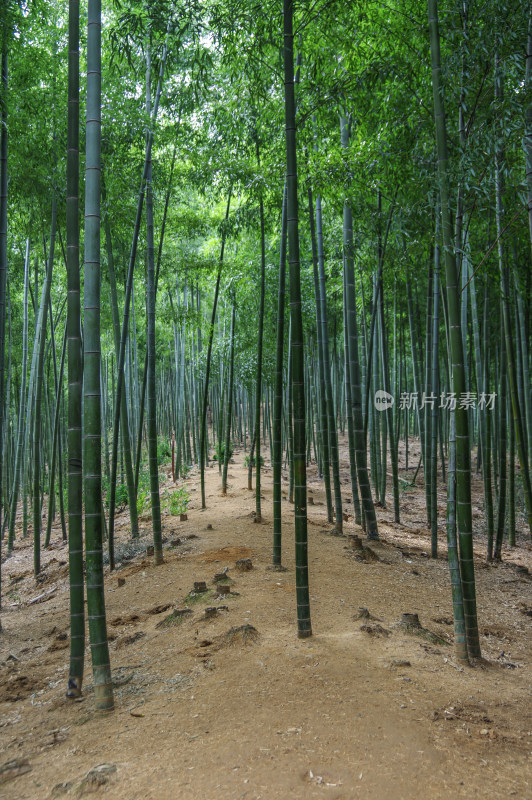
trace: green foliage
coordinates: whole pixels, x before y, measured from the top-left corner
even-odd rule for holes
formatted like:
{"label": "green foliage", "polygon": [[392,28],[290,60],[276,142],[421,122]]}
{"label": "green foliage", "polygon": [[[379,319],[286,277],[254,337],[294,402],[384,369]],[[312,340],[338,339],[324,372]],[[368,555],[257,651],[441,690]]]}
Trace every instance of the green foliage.
{"label": "green foliage", "polygon": [[144,513],[149,505],[150,497],[150,491],[146,489],[141,489],[140,486],[137,495],[137,512],[138,516]]}
{"label": "green foliage", "polygon": [[[119,483],[116,488],[116,496],[115,502],[117,508],[128,506],[129,502],[127,489],[127,485],[124,483]],[[102,479],[102,495],[109,499],[110,489],[109,480],[104,476]],[[67,501],[67,497],[65,494],[65,504]]]}
{"label": "green foliage", "polygon": [[[223,464],[225,457],[225,444],[223,441],[222,443],[218,442],[217,445],[216,453],[212,456],[213,460],[217,460]],[[229,450],[229,459],[231,459],[233,452],[233,448],[231,444]]]}
{"label": "green foliage", "polygon": [[186,513],[190,500],[190,494],[185,486],[181,486],[180,488],[172,492],[169,496],[169,513],[173,516],[177,516]]}
{"label": "green foliage", "polygon": [[186,606],[189,606],[201,603],[205,603],[213,596],[214,592],[211,588],[205,592],[197,593],[191,592],[185,597],[184,602]]}
{"label": "green foliage", "polygon": [[[250,458],[248,454],[244,459],[244,465],[249,468],[250,462]],[[254,468],[256,465],[256,460],[255,456],[254,456],[251,461],[251,466]],[[263,467],[264,465],[264,459],[261,454],[260,459],[260,466]]]}
{"label": "green foliage", "polygon": [[186,479],[187,477],[190,473],[191,469],[191,465],[189,465],[185,463],[182,463],[180,467],[180,474],[183,479]]}
{"label": "green foliage", "polygon": [[118,484],[116,491],[116,507],[124,506],[128,506],[128,495],[127,488],[126,484]]}
{"label": "green foliage", "polygon": [[157,462],[159,466],[160,466],[168,462],[171,458],[171,447],[167,440],[163,438],[159,438],[157,446]]}

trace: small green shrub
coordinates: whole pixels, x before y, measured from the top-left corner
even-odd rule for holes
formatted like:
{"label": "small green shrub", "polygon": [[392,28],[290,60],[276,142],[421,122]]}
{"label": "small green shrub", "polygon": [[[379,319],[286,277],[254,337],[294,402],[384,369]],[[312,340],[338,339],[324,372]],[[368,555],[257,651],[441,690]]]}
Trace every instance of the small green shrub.
{"label": "small green shrub", "polygon": [[127,484],[119,484],[116,488],[115,503],[116,507],[127,506],[129,501],[127,488]]}
{"label": "small green shrub", "polygon": [[157,447],[157,462],[159,466],[171,460],[171,449],[169,443],[165,440],[159,440]]}
{"label": "small green shrub", "polygon": [[185,486],[182,486],[170,494],[170,502],[169,511],[172,516],[177,516],[186,513],[190,500],[190,495]]}
{"label": "small green shrub", "polygon": [[184,463],[180,466],[179,470],[181,477],[185,479],[189,474],[191,470],[191,465],[188,465]]}
{"label": "small green shrub", "polygon": [[140,493],[141,491],[148,492],[150,491],[150,479],[149,468],[147,464],[141,466],[139,471],[138,482],[138,492]]}
{"label": "small green shrub", "polygon": [[[249,455],[244,458],[244,465],[249,468],[250,460],[250,459]],[[251,462],[251,466],[254,467],[256,466],[256,460],[255,456],[254,456]],[[264,465],[264,459],[261,455],[260,458],[260,466],[263,467]]]}
{"label": "small green shrub", "polygon": [[[225,443],[218,443],[217,446],[216,452],[213,456],[213,460],[217,460],[223,464],[225,457]],[[233,448],[230,444],[229,449],[229,459],[231,459],[233,452]]]}
{"label": "small green shrub", "polygon": [[137,496],[137,513],[139,517],[144,512],[149,505],[150,497],[150,491],[146,489],[141,489],[139,488]]}

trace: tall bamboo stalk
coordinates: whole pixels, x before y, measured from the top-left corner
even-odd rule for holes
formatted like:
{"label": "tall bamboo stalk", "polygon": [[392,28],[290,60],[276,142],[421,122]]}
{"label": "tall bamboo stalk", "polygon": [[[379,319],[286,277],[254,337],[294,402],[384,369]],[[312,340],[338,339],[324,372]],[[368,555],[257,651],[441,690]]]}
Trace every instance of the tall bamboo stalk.
{"label": "tall bamboo stalk", "polygon": [[[2,522],[2,513],[4,505],[3,490],[4,435],[5,397],[4,390],[5,368],[5,329],[6,307],[7,267],[7,214],[8,192],[7,157],[8,152],[7,105],[8,72],[7,49],[6,43],[2,41],[2,45],[0,85],[0,204],[0,531]],[[1,584],[1,562],[0,564],[0,586]]]}
{"label": "tall bamboo stalk", "polygon": [[291,325],[292,394],[294,425],[294,450],[293,454],[295,517],[295,547],[297,615],[298,637],[305,638],[312,635],[308,573],[306,458],[303,333],[301,301],[298,212],[298,188],[294,78],[293,0],[283,0],[284,18],[284,68],[287,202],[289,268],[290,282]]}
{"label": "tall bamboo stalk", "polygon": [[[330,476],[330,451],[329,442],[333,440],[329,430],[327,395],[323,336],[322,309],[320,294],[317,241],[312,188],[309,177],[307,181],[308,202],[312,252],[313,270],[316,313],[318,371],[319,381],[319,403],[318,428],[321,463],[325,489],[327,513],[329,522],[333,522]],[[339,475],[339,468],[333,469],[334,475],[336,518],[342,517],[342,504]]]}
{"label": "tall bamboo stalk", "polygon": [[33,544],[33,564],[35,577],[39,574],[41,566],[40,556],[41,544],[40,540],[41,528],[41,418],[44,377],[44,362],[48,305],[50,301],[51,286],[55,246],[57,205],[54,191],[52,200],[51,229],[48,260],[43,288],[43,295],[36,330],[36,342],[38,341],[38,352],[36,364],[35,379],[33,428]]}
{"label": "tall bamboo stalk", "polygon": [[230,454],[232,413],[233,405],[234,373],[234,357],[236,304],[233,299],[231,317],[230,350],[229,388],[227,410],[224,452],[224,458],[222,480],[222,493],[224,496],[227,492],[227,478],[229,459]]}
{"label": "tall bamboo stalk", "polygon": [[[448,311],[452,382],[452,388],[459,399],[466,390],[464,358],[460,319],[460,302],[449,192],[449,171],[446,128],[441,75],[440,39],[438,17],[437,0],[428,0],[428,10],[434,110],[438,164],[438,179],[441,205],[443,240],[445,255],[446,290]],[[462,582],[468,654],[470,658],[480,657],[480,643],[478,630],[472,534],[471,483],[471,468],[468,415],[467,409],[458,404],[455,412],[456,434],[456,478],[457,522],[459,534],[461,578]]]}
{"label": "tall bamboo stalk", "polygon": [[[260,292],[257,343],[257,361],[256,384],[255,413],[256,439],[256,485],[255,489],[256,505],[255,522],[259,524],[262,520],[261,511],[261,478],[260,431],[262,388],[262,367],[265,291],[265,272],[266,268],[265,235],[264,205],[262,191],[260,191],[259,202],[260,230],[261,266],[260,279]],[[256,131],[256,149],[257,165],[260,172],[260,155],[258,133]]]}
{"label": "tall bamboo stalk", "polygon": [[84,282],[84,471],[87,607],[94,685],[95,707],[98,712],[111,711],[114,707],[113,690],[107,637],[103,574],[102,527],[101,410],[100,363],[100,261],[101,119],[101,0],[88,0],[87,53],[86,167],[85,176],[85,241]]}
{"label": "tall bamboo stalk", "polygon": [[16,513],[20,486],[20,482],[23,458],[24,428],[24,412],[26,396],[28,344],[28,298],[29,276],[30,242],[29,237],[26,242],[26,247],[24,271],[23,327],[22,346],[23,353],[22,358],[17,439],[13,485],[11,496],[8,544],[7,548],[9,553],[13,548],[15,533]]}
{"label": "tall bamboo stalk", "polygon": [[82,371],[80,292],[79,245],[79,0],[69,0],[68,91],[67,166],[66,228],[67,248],[67,324],[68,400],[67,472],[69,561],[70,609],[70,664],[66,697],[72,699],[81,696],[84,667],[85,633],[83,559],[82,498]]}
{"label": "tall bamboo stalk", "polygon": [[[121,400],[121,436],[124,455],[128,501],[132,538],[136,538],[139,534],[137,508],[136,502],[137,498],[132,462],[131,441],[129,434],[129,418],[126,393],[122,391]],[[116,361],[119,359],[120,341],[120,326],[116,280],[110,221],[110,211],[106,206],[107,196],[103,173],[102,174],[102,198],[104,209],[104,229],[106,246],[107,262],[110,290],[110,300]]]}
{"label": "tall bamboo stalk", "polygon": [[[155,332],[155,274],[154,241],[153,200],[151,149],[148,155],[146,179],[146,221],[147,243],[146,259],[147,265],[146,305],[147,311],[147,414],[146,415],[150,482],[151,510],[154,548],[154,564],[161,564],[163,560],[161,512],[160,502],[157,445],[156,363]],[[151,111],[151,47],[149,43],[146,52],[146,114],[150,119]]]}
{"label": "tall bamboo stalk", "polygon": [[[206,371],[203,390],[203,402],[201,416],[200,449],[199,455],[200,461],[200,480],[202,509],[206,508],[205,483],[205,468],[207,433],[207,412],[209,392],[209,384],[211,365],[211,358],[217,307],[221,276],[223,267],[226,238],[226,226],[224,225],[222,232],[222,238],[214,297],[207,353],[206,367]],[[232,187],[229,188],[225,218],[226,224],[229,216],[232,191]]]}
{"label": "tall bamboo stalk", "polygon": [[[433,292],[432,327],[431,393],[434,398],[438,398],[440,385],[439,374],[439,294],[440,272],[440,235],[441,231],[439,207],[437,205],[434,257]],[[433,398],[431,411],[431,470],[430,474],[431,480],[430,486],[431,498],[431,556],[436,559],[438,551],[438,515],[437,492],[437,453],[439,418],[438,400]]]}
{"label": "tall bamboo stalk", "polygon": [[[362,505],[366,523],[366,534],[368,539],[374,540],[378,539],[378,527],[372,495],[367,466],[366,440],[364,428],[358,347],[354,270],[352,214],[349,204],[345,200],[343,215],[344,271],[344,302],[346,309],[349,349],[349,379],[351,383],[352,408],[349,412],[353,414],[357,473]],[[348,123],[346,118],[341,118],[342,147],[347,148],[349,139]]]}
{"label": "tall bamboo stalk", "polygon": [[286,180],[283,192],[279,265],[279,274],[277,312],[277,331],[273,415],[273,451],[272,460],[273,482],[273,550],[272,563],[275,568],[282,565],[282,495],[281,490],[282,468],[282,406],[283,384],[284,346],[284,330],[286,279],[287,220],[287,193]]}

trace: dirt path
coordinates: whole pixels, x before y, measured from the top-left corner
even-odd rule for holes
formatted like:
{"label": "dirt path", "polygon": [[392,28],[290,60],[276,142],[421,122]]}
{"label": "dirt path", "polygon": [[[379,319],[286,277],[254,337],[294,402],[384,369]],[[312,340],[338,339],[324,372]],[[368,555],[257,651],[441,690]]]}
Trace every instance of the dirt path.
{"label": "dirt path", "polygon": [[[89,652],[84,698],[75,704],[64,700],[68,663],[68,593],[65,546],[58,543],[44,555],[46,580],[37,586],[31,576],[31,549],[18,543],[14,556],[3,565],[3,632],[0,636],[0,765],[17,759],[20,774],[0,772],[0,797],[15,800],[79,796],[91,792],[120,800],[227,800],[348,799],[528,798],[532,796],[531,580],[524,568],[532,567],[532,550],[523,535],[503,565],[488,567],[482,562],[483,542],[479,539],[477,577],[484,666],[465,670],[455,664],[452,637],[452,613],[446,560],[430,561],[421,490],[406,493],[402,501],[403,525],[393,525],[388,510],[378,510],[382,541],[371,546],[379,561],[357,562],[345,538],[330,537],[320,483],[310,474],[315,505],[309,507],[309,542],[313,637],[302,641],[296,639],[292,507],[285,501],[284,560],[287,572],[271,572],[271,472],[266,468],[264,479],[264,523],[253,524],[254,495],[249,492],[240,452],[230,470],[230,495],[222,498],[217,468],[207,470],[207,511],[200,511],[198,474],[187,480],[193,499],[186,523],[165,517],[166,563],[157,568],[140,555],[106,580],[107,613],[117,710],[105,718],[94,715]],[[418,613],[422,624],[445,643],[410,635],[396,625],[403,612]],[[188,600],[190,611],[165,622],[175,608],[182,609],[195,581],[207,581],[208,593]],[[226,566],[232,581],[229,595],[217,596],[212,578]],[[251,558],[253,569],[240,573],[234,566],[238,558]],[[212,619],[205,619],[206,606],[224,607]],[[375,619],[359,618],[359,607],[366,607]],[[51,593],[30,607],[26,602],[47,591]],[[103,763],[110,766],[86,778],[88,771]],[[119,535],[127,540],[126,524]]]}

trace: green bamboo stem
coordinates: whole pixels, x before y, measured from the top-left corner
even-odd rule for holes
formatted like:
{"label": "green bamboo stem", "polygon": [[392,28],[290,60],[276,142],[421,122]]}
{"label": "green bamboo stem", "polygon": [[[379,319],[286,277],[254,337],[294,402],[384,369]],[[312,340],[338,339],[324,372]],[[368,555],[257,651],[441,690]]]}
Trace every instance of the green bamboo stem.
{"label": "green bamboo stem", "polygon": [[231,333],[229,380],[229,394],[227,408],[226,428],[225,433],[224,458],[222,480],[222,494],[226,496],[227,490],[227,478],[231,441],[231,431],[233,400],[234,378],[234,357],[236,305],[234,300],[232,304],[231,321]]}
{"label": "green bamboo stem", "polygon": [[28,339],[28,297],[29,275],[30,243],[29,237],[26,242],[24,273],[23,325],[22,346],[22,360],[19,405],[17,439],[12,491],[11,495],[9,529],[7,549],[8,554],[12,551],[15,538],[15,531],[16,515],[23,464],[24,424],[24,412],[26,395],[27,373]]}
{"label": "green bamboo stem", "polygon": [[292,396],[294,423],[294,445],[293,458],[295,514],[295,551],[297,616],[298,638],[305,638],[312,635],[308,573],[307,512],[305,416],[303,332],[301,302],[298,214],[298,189],[294,81],[293,0],[283,0],[284,20],[284,75],[285,109],[287,207],[291,322]]}
{"label": "green bamboo stem", "polygon": [[[0,530],[1,530],[3,507],[3,501],[4,428],[4,418],[5,396],[4,392],[5,368],[5,328],[6,310],[7,266],[7,227],[8,205],[8,161],[7,93],[8,85],[8,60],[6,43],[2,41],[2,50],[0,70],[0,129],[0,272]],[[1,587],[1,544],[0,540],[0,589]]]}
{"label": "green bamboo stem", "polygon": [[[263,196],[261,191],[259,199],[260,233],[261,263],[260,292],[257,343],[257,359],[255,413],[256,439],[256,482],[255,491],[256,505],[255,522],[259,524],[262,520],[261,509],[261,457],[260,452],[261,448],[260,433],[262,389],[263,334],[264,326],[265,282],[266,261],[265,242],[265,228]],[[257,165],[260,172],[260,157],[258,133],[256,133],[256,149]]]}
{"label": "green bamboo stem", "polygon": [[532,3],[530,3],[529,8],[528,31],[527,38],[525,70],[525,97],[529,97],[525,112],[525,125],[523,141],[523,148],[525,155],[525,174],[527,186],[527,200],[530,242],[532,247],[532,99],[530,91],[532,83]]}
{"label": "green bamboo stem", "polygon": [[100,329],[100,265],[101,121],[101,0],[88,0],[87,49],[86,167],[85,172],[85,248],[84,271],[84,357],[83,458],[84,464],[83,477],[85,508],[87,610],[90,641],[96,711],[107,712],[114,708],[113,690],[107,637],[103,573],[102,529],[101,444]]}
{"label": "green bamboo stem", "polygon": [[338,443],[337,428],[336,429],[331,375],[326,288],[325,267],[325,259],[323,239],[323,228],[321,199],[319,194],[316,198],[316,230],[318,257],[319,287],[321,311],[320,315],[322,351],[324,368],[325,394],[327,413],[327,431],[329,439],[329,451],[333,475],[333,482],[335,494],[335,510],[341,509],[342,504],[340,482]]}
{"label": "green bamboo stem", "polygon": [[274,392],[273,411],[273,453],[272,458],[273,480],[273,549],[272,562],[273,566],[282,566],[282,492],[281,488],[282,472],[282,412],[284,345],[284,330],[286,279],[287,219],[287,195],[286,182],[283,192],[279,265],[278,299],[277,304],[277,332]]}
{"label": "green bamboo stem", "polygon": [[[138,537],[139,533],[137,509],[137,495],[132,464],[131,442],[129,434],[129,418],[126,394],[122,391],[121,400],[121,411],[120,418],[121,438],[124,455],[128,501],[132,538]],[[118,362],[120,347],[120,326],[116,280],[110,221],[110,212],[107,206],[107,196],[104,178],[102,173],[102,198],[104,214],[103,218],[106,247],[108,275],[109,279],[112,322],[115,353],[115,357]]]}
{"label": "green bamboo stem", "polygon": [[41,527],[42,523],[41,514],[41,404],[44,380],[44,360],[46,339],[47,313],[50,297],[55,244],[57,208],[55,193],[52,200],[51,229],[48,260],[43,290],[43,295],[36,330],[36,339],[39,343],[35,375],[34,412],[33,419],[33,565],[35,578],[39,573],[41,566],[40,554],[41,550]]}
{"label": "green bamboo stem", "polygon": [[[492,464],[491,429],[492,414],[486,411],[481,423],[482,449],[482,464],[487,530],[487,557],[490,561],[493,553],[494,527],[493,496],[492,487]],[[489,304],[488,285],[486,281],[484,297],[483,334],[484,347],[482,373],[482,390],[486,397],[489,391],[490,378],[489,369]]]}
{"label": "green bamboo stem", "polygon": [[68,399],[67,468],[68,521],[70,612],[70,663],[66,697],[73,700],[81,695],[84,669],[85,634],[83,558],[82,505],[82,385],[83,373],[81,339],[79,244],[79,0],[69,0],[68,63],[68,117],[67,140],[66,254],[67,268],[67,324]]}
{"label": "green bamboo stem", "polygon": [[[438,398],[440,385],[439,374],[439,283],[440,261],[440,221],[439,206],[437,206],[434,258],[433,291],[432,330],[431,343],[432,347],[431,370],[431,392],[434,398]],[[438,549],[438,515],[437,492],[437,454],[439,419],[439,404],[437,399],[432,402],[431,415],[431,481],[430,485],[431,499],[431,556],[437,559]]]}
{"label": "green bamboo stem", "polygon": [[[226,227],[224,226],[222,233],[221,247],[213,303],[212,313],[208,344],[206,366],[206,371],[203,390],[203,403],[201,413],[200,446],[199,450],[200,470],[201,504],[202,509],[206,509],[205,480],[205,468],[207,437],[207,412],[209,392],[209,384],[211,365],[211,359],[216,316],[221,276],[224,260],[224,255],[226,239]],[[231,186],[228,193],[225,217],[225,224],[229,217],[232,190]]]}
{"label": "green bamboo stem", "polygon": [[[493,560],[501,562],[502,554],[502,546],[505,528],[506,512],[507,480],[507,381],[508,377],[506,349],[502,348],[500,363],[498,404],[499,418],[499,486],[497,512],[497,520],[495,542],[493,554]],[[491,555],[488,551],[488,560],[492,560]]]}
{"label": "green bamboo stem", "polygon": [[447,507],[447,530],[448,560],[450,575],[454,624],[455,650],[458,661],[468,663],[468,654],[464,605],[456,529],[456,434],[454,420],[454,412],[451,411],[449,443],[449,458],[447,474],[448,484]]}
{"label": "green bamboo stem", "polygon": [[[394,522],[400,523],[399,487],[398,470],[398,456],[396,443],[394,434],[393,413],[392,405],[387,405],[386,410],[386,422],[390,448],[390,458],[392,470],[392,478],[394,505]],[[384,309],[384,303],[383,288],[381,285],[380,298],[380,344],[383,382],[385,391],[389,394],[391,389],[389,375],[388,355],[386,344],[386,335]],[[384,486],[386,483],[386,458],[383,458]],[[382,252],[380,256],[382,260]]]}
{"label": "green bamboo stem", "polygon": [[[367,538],[371,540],[378,540],[378,529],[367,466],[366,440],[364,429],[358,348],[358,337],[357,332],[353,250],[352,212],[346,200],[343,213],[344,257],[344,301],[347,319],[349,348],[349,379],[351,383],[352,408],[351,413],[353,414],[357,472],[363,510],[365,516]],[[342,146],[347,149],[349,137],[347,120],[342,117],[341,124]]]}
{"label": "green bamboo stem", "polygon": [[[328,411],[323,338],[323,328],[321,316],[322,310],[319,282],[318,256],[316,230],[312,189],[310,178],[307,178],[307,184],[309,219],[311,239],[316,316],[317,339],[320,411],[317,418],[319,443],[321,458],[321,470],[324,480],[328,521],[333,522],[330,474],[330,464],[329,441],[333,439],[329,432],[328,419]],[[339,474],[337,465],[334,469],[335,503],[336,517],[342,517],[342,504]]]}
{"label": "green bamboo stem", "polygon": [[[155,319],[156,306],[154,242],[153,198],[151,155],[151,149],[148,155],[146,179],[146,226],[147,246],[146,253],[147,273],[146,296],[147,320],[147,370],[147,409],[146,420],[150,482],[151,510],[154,550],[154,563],[158,565],[163,563],[161,510],[160,503],[157,440],[156,364]],[[151,43],[146,49],[146,114],[150,119],[151,109]]]}
{"label": "green bamboo stem", "polygon": [[[458,398],[466,391],[466,380],[460,320],[460,307],[457,269],[450,208],[448,151],[441,74],[440,38],[438,21],[437,0],[428,0],[428,9],[434,112],[438,165],[438,179],[440,195],[445,264],[452,380],[452,389]],[[456,436],[456,475],[457,521],[459,536],[461,573],[468,656],[476,659],[481,655],[477,616],[472,533],[471,484],[471,468],[468,411],[459,404],[455,412]]]}
{"label": "green bamboo stem", "polygon": [[[65,327],[61,356],[59,375],[56,382],[56,400],[54,412],[53,438],[52,447],[52,457],[50,469],[48,497],[49,499],[49,505],[47,521],[47,527],[44,545],[45,549],[49,546],[52,526],[52,509],[55,490],[56,456],[59,455],[59,463],[61,464],[60,452],[58,452],[60,446],[59,435],[61,401],[61,397],[64,369],[67,340],[67,330]],[[60,484],[59,490],[60,498],[62,493]],[[60,465],[59,477],[61,473],[61,467]]]}

